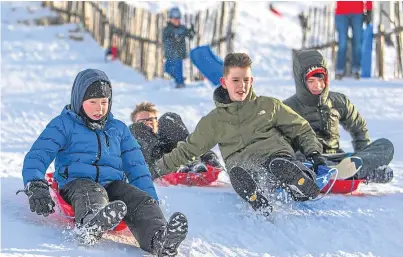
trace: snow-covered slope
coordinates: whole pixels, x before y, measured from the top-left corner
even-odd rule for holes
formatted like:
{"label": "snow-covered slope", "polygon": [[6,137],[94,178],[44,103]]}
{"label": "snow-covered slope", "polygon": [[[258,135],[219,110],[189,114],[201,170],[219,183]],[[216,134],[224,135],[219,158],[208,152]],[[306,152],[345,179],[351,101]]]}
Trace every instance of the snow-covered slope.
{"label": "snow-covered slope", "polygon": [[[175,90],[164,80],[145,81],[140,74],[118,63],[104,63],[102,50],[87,34],[81,43],[67,39],[68,29],[73,29],[76,25],[67,25],[51,27],[28,27],[16,24],[17,16],[26,19],[45,14],[38,3],[19,3],[1,2],[1,167],[1,256],[144,256],[144,252],[135,247],[135,242],[128,232],[108,235],[93,249],[78,248],[63,217],[59,213],[46,218],[30,213],[26,195],[21,194],[16,196],[15,192],[22,187],[21,170],[24,156],[48,122],[62,111],[63,106],[70,102],[70,91],[75,75],[81,70],[87,68],[97,68],[105,71],[113,82],[114,100],[112,111],[116,117],[129,124],[129,116],[136,103],[146,100],[156,103],[162,113],[168,111],[179,112],[191,132],[200,118],[213,108],[212,94],[213,88],[202,84],[194,84],[183,90]],[[188,237],[180,248],[180,256],[376,256],[399,257],[403,249],[403,215],[403,133],[401,126],[403,119],[403,105],[399,97],[403,94],[403,81],[384,82],[375,79],[358,81],[346,80],[330,84],[333,89],[347,94],[367,120],[371,138],[388,137],[395,145],[395,157],[391,166],[395,171],[395,178],[392,183],[385,185],[361,185],[360,190],[368,195],[360,197],[330,195],[320,201],[301,204],[279,206],[270,221],[257,215],[235,194],[229,184],[219,188],[157,187],[158,194],[163,201],[162,209],[167,216],[176,211],[181,211],[188,216],[190,229]],[[246,26],[252,26],[251,17],[258,16],[257,10],[244,7],[239,18],[249,22],[238,28],[238,49],[246,48],[254,59],[256,77],[255,88],[258,94],[272,96],[284,99],[294,93],[293,81],[289,78],[290,52],[279,39],[273,38],[278,44],[277,52],[265,47],[258,35],[250,34]],[[349,134],[342,133],[342,147],[351,151]],[[270,56],[283,56],[284,63],[270,65]],[[287,76],[283,76],[275,70],[269,77],[266,72],[278,68]],[[37,12],[29,14],[25,6],[34,6]],[[227,174],[222,174],[219,181],[228,182]],[[290,11],[299,9],[298,4],[289,6]],[[292,33],[295,28],[283,26]],[[258,9],[259,1],[251,7]],[[48,170],[53,172],[53,164]]]}

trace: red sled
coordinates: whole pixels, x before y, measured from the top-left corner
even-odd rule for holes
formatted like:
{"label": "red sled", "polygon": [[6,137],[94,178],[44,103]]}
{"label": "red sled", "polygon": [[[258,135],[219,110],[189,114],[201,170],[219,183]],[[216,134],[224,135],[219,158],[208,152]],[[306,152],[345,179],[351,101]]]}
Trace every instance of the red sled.
{"label": "red sled", "polygon": [[[331,189],[330,193],[339,194],[345,194],[354,192],[362,182],[366,183],[366,180],[362,180],[356,179],[358,180],[336,180],[332,188]],[[334,180],[330,180],[330,181],[321,191],[321,193],[326,193],[330,186],[333,184]]]}
{"label": "red sled", "polygon": [[273,4],[270,4],[269,6],[269,10],[276,15],[280,17],[283,15],[275,8],[274,8]]}
{"label": "red sled", "polygon": [[[58,185],[56,181],[53,177],[53,173],[47,173],[45,177],[45,178],[51,186],[52,189],[51,192],[52,197],[56,204],[59,208],[63,215],[69,218],[73,219],[75,214],[74,213],[72,206],[65,202],[63,198],[59,195]],[[127,228],[127,226],[124,221],[121,221],[114,229],[114,231],[119,231],[123,230]]]}
{"label": "red sled", "polygon": [[196,173],[192,172],[184,173],[179,172],[171,173],[161,177],[158,181],[159,184],[164,185],[166,184],[171,185],[180,185],[195,186],[204,187],[210,185],[217,180],[221,169],[212,166],[207,164],[207,172]]}

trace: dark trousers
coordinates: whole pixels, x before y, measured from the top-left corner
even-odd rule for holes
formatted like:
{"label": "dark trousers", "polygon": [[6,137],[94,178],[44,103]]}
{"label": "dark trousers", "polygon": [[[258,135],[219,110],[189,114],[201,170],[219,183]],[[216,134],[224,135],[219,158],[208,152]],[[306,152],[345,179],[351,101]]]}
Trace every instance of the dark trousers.
{"label": "dark trousers", "polygon": [[165,65],[165,72],[166,72],[173,78],[174,78],[176,85],[184,84],[183,69],[183,60],[178,58],[176,59],[167,59]]}
{"label": "dark trousers", "polygon": [[[186,139],[189,135],[189,132],[179,115],[171,112],[167,112],[158,119],[158,134],[156,134],[147,126],[141,123],[135,123],[130,126],[132,133],[141,146],[142,152],[150,170],[153,179],[157,178],[161,175],[155,170],[155,162],[161,158],[165,154],[169,153],[176,148],[177,144],[182,141],[186,141]],[[202,162],[207,163],[214,166],[219,165],[218,158],[213,151],[208,151],[201,156],[200,157]]]}
{"label": "dark trousers", "polygon": [[381,166],[388,165],[392,161],[394,154],[394,147],[391,141],[382,137],[381,139],[376,140],[371,143],[364,148],[354,153],[353,152],[353,156],[359,156],[363,161],[363,166],[359,172],[356,174],[359,179],[365,178],[373,171]]}
{"label": "dark trousers", "polygon": [[361,53],[362,30],[363,20],[363,14],[352,14],[350,15],[336,15],[335,18],[336,27],[338,34],[338,48],[336,70],[336,74],[343,74],[345,71],[347,50],[348,38],[348,30],[350,26],[352,29],[353,34],[352,43],[352,72],[354,73],[360,71]]}
{"label": "dark trousers", "polygon": [[[182,141],[186,141],[186,139],[190,134],[188,130],[180,117],[181,116],[175,113],[169,112],[161,116],[159,120],[159,127],[158,138],[160,149],[162,154],[170,153],[174,149],[175,149],[178,143]],[[216,167],[220,166],[221,167],[218,161],[218,157],[216,155],[213,151],[210,150],[200,156],[200,161],[206,164],[207,163]]]}
{"label": "dark trousers", "polygon": [[161,116],[159,120],[158,138],[162,152],[164,153],[170,153],[177,146],[178,142],[185,141],[188,136],[189,136],[189,132],[182,120],[180,116],[176,113],[168,112]]}
{"label": "dark trousers", "polygon": [[131,232],[136,239],[143,250],[150,252],[152,251],[151,247],[152,238],[158,230],[163,230],[166,223],[164,216],[157,202],[143,191],[123,181],[114,181],[108,184],[104,187],[94,181],[87,179],[77,179],[68,183],[60,190],[60,194],[66,202],[72,206],[75,213],[75,222],[80,223],[87,214],[95,212],[102,208],[110,201],[121,200],[127,205],[127,213],[124,219]]}

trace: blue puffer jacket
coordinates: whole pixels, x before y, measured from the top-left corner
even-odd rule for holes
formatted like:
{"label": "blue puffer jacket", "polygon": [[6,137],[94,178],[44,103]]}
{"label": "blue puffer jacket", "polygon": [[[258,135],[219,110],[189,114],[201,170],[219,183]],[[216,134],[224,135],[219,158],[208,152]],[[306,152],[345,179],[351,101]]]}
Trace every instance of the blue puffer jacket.
{"label": "blue puffer jacket", "polygon": [[85,93],[88,87],[97,80],[110,81],[104,72],[92,69],[88,69],[79,73],[74,82],[72,93],[71,105],[65,107],[61,114],[52,120],[41,134],[25,157],[22,174],[25,186],[30,180],[43,179],[46,171],[51,162],[55,159],[55,178],[62,189],[67,183],[77,178],[83,178],[90,179],[104,185],[112,181],[128,179],[129,183],[141,189],[158,201],[158,198],[148,169],[138,143],[133,137],[128,128],[124,123],[113,118],[113,114],[109,113],[107,121],[103,130],[90,130],[79,115]]}
{"label": "blue puffer jacket", "polygon": [[182,25],[178,27],[174,26],[173,24],[169,22],[163,31],[163,41],[165,57],[167,59],[187,59],[186,38],[192,39],[194,35],[194,31],[191,30]]}

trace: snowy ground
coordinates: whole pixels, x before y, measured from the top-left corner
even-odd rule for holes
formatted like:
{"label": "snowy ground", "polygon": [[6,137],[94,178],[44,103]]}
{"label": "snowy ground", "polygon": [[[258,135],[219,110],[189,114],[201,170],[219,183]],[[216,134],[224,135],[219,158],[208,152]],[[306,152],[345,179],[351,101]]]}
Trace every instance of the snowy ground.
{"label": "snowy ground", "polygon": [[[113,82],[114,100],[112,111],[116,117],[129,124],[129,115],[136,103],[146,100],[156,103],[162,113],[168,111],[179,112],[189,129],[193,130],[199,119],[213,108],[212,95],[213,88],[202,84],[194,84],[183,90],[172,89],[167,81],[161,79],[148,82],[135,71],[118,63],[103,63],[103,51],[87,34],[81,43],[64,38],[75,25],[48,27],[21,26],[15,23],[18,18],[28,19],[45,14],[40,8],[34,13],[28,13],[25,6],[39,6],[39,3],[11,3],[1,2],[1,151],[1,256],[144,256],[144,252],[135,247],[135,242],[128,233],[109,235],[97,246],[91,249],[79,248],[71,238],[65,219],[57,213],[45,219],[30,212],[26,195],[15,195],[15,191],[22,188],[21,172],[24,155],[45,126],[70,100],[70,91],[75,75],[81,70],[87,68],[97,68],[105,71]],[[395,145],[395,157],[391,165],[395,172],[395,179],[388,185],[362,185],[359,190],[369,195],[361,197],[331,195],[320,201],[279,208],[269,221],[255,214],[237,196],[229,186],[218,188],[157,187],[158,194],[164,201],[162,207],[165,214],[169,215],[175,211],[182,211],[188,216],[190,229],[188,237],[180,249],[180,256],[400,256],[403,249],[403,216],[403,131],[401,127],[403,119],[403,104],[399,98],[403,93],[403,81],[384,81],[372,80],[332,82],[333,89],[347,94],[367,120],[371,138],[388,137]],[[273,36],[272,41],[278,42],[279,48],[266,48],[259,44],[257,36],[246,31],[238,42],[237,50],[248,49],[257,44],[250,53],[255,60],[255,89],[258,94],[272,96],[284,99],[294,93],[293,81],[289,78],[291,65],[285,66],[285,60],[290,61],[290,49],[280,44],[282,39]],[[289,56],[279,64],[285,76],[275,72],[267,74],[271,67],[266,61],[269,55]],[[350,151],[350,136],[342,133],[342,147]],[[225,182],[229,179],[224,173],[219,179]],[[245,16],[254,14],[244,11]],[[251,21],[244,26],[253,26]],[[48,170],[53,172],[53,164]],[[15,11],[11,11],[12,6],[16,7]]]}

